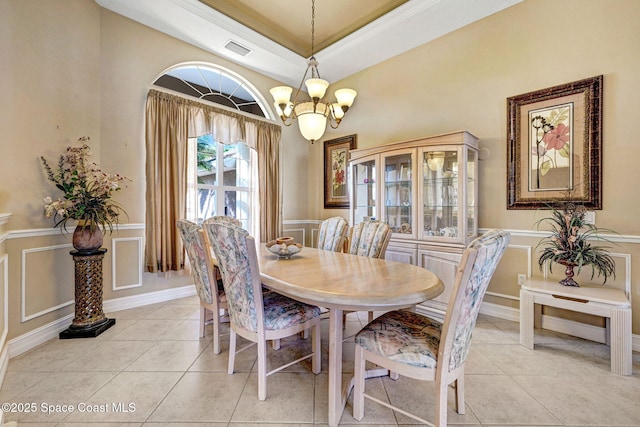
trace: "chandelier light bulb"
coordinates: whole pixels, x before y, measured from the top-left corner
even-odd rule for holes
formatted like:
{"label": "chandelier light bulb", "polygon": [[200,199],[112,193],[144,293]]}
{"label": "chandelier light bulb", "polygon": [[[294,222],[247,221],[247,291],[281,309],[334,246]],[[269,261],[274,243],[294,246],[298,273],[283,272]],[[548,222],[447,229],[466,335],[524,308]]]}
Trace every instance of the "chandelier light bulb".
{"label": "chandelier light bulb", "polygon": [[430,153],[429,157],[427,159],[428,168],[435,172],[436,172],[441,169],[442,169],[444,162],[444,157],[445,153],[443,152],[432,152],[434,153]]}
{"label": "chandelier light bulb", "polygon": [[326,128],[327,117],[329,112],[327,106],[324,104],[318,104],[316,105],[312,102],[304,102],[295,106],[295,114],[298,120],[300,131],[304,138],[312,142],[312,143],[322,137]]}
{"label": "chandelier light bulb", "polygon": [[285,105],[289,103],[293,88],[286,86],[277,86],[279,87],[274,87],[269,91],[273,97],[276,104],[281,105]]}
{"label": "chandelier light bulb", "polygon": [[310,97],[315,100],[319,100],[323,98],[329,85],[329,82],[325,80],[317,78],[306,79],[305,84]]}
{"label": "chandelier light bulb", "polygon": [[335,95],[337,99],[338,104],[341,106],[351,107],[357,94],[356,90],[345,88],[341,89],[335,90]]}

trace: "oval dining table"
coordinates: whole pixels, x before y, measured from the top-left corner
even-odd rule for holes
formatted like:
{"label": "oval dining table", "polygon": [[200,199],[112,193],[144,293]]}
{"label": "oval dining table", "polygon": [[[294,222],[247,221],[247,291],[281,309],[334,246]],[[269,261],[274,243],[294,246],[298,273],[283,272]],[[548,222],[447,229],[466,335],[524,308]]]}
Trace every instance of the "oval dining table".
{"label": "oval dining table", "polygon": [[257,252],[262,283],[268,288],[297,300],[329,309],[328,419],[329,426],[337,426],[342,415],[350,389],[349,384],[342,386],[342,363],[343,311],[386,311],[410,307],[439,295],[444,289],[444,285],[436,275],[427,269],[404,263],[306,247],[289,259],[280,259],[266,249],[264,244],[260,244]]}

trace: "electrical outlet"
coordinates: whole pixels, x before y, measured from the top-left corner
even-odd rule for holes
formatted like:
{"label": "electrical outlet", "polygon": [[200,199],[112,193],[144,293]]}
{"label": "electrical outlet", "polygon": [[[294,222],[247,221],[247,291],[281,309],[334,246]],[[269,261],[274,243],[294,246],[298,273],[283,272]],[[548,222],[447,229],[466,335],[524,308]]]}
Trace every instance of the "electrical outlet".
{"label": "electrical outlet", "polygon": [[518,285],[523,285],[526,280],[526,274],[519,274],[517,275]]}
{"label": "electrical outlet", "polygon": [[593,225],[595,225],[595,212],[593,211],[588,211],[586,212],[585,213],[585,223]]}

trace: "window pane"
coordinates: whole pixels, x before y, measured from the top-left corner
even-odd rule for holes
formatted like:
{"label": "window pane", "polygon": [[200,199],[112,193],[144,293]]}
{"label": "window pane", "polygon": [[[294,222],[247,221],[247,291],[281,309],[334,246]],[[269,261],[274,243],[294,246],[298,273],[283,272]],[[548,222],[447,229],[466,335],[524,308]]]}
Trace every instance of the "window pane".
{"label": "window pane", "polygon": [[236,175],[236,182],[235,187],[241,187],[246,188],[250,187],[251,175],[251,169],[250,171],[251,161],[250,163],[251,155],[250,148],[245,144],[238,144],[237,147]]}
{"label": "window pane", "polygon": [[[252,225],[252,208],[251,197],[255,197],[252,192],[252,173],[250,169],[256,160],[251,160],[255,154],[246,144],[226,145],[216,142],[209,134],[201,137],[190,139],[191,149],[189,157],[189,162],[193,170],[197,170],[197,174],[191,173],[191,181],[195,181],[197,176],[197,184],[188,184],[196,188],[188,204],[188,212],[194,212],[189,216],[195,220],[201,221],[216,215],[224,215],[237,218],[248,231]],[[223,174],[218,174],[218,170],[223,170]]]}
{"label": "window pane", "polygon": [[225,210],[229,216],[232,216],[240,220],[248,225],[248,221],[250,212],[250,195],[248,191],[225,191]]}
{"label": "window pane", "polygon": [[205,184],[216,185],[216,159],[217,145],[211,135],[205,135],[197,138],[197,166],[198,184]]}
{"label": "window pane", "polygon": [[216,215],[216,191],[212,189],[200,188],[198,190],[198,213],[197,218],[199,222],[210,217]]}
{"label": "window pane", "polygon": [[236,187],[236,175],[237,145],[224,145],[224,172],[223,185]]}

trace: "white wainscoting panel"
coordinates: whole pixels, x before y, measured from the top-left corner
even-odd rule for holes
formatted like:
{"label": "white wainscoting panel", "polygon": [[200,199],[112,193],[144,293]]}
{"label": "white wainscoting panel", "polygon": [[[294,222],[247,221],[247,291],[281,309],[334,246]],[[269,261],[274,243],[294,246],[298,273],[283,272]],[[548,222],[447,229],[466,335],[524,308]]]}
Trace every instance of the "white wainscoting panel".
{"label": "white wainscoting panel", "polygon": [[306,241],[306,230],[303,228],[286,228],[286,226],[283,230],[284,235],[288,236],[293,237],[295,242],[297,243],[301,243],[304,245]]}
{"label": "white wainscoting panel", "polygon": [[[116,238],[112,239],[112,253],[111,257],[112,263],[112,290],[115,291],[138,287],[142,287],[143,257],[143,245],[141,237],[132,237],[130,238]],[[122,266],[126,264],[126,268],[118,268],[118,266]]]}
{"label": "white wainscoting panel", "polygon": [[[64,307],[74,304],[75,282],[74,273],[75,269],[73,259],[69,253],[73,248],[71,244],[64,244],[51,246],[26,249],[22,251],[21,262],[21,322],[25,322]],[[48,271],[55,273],[51,275],[36,275],[36,271]],[[44,306],[38,304],[43,302],[48,303],[53,302],[53,305]],[[47,252],[46,256],[40,256]]]}
{"label": "white wainscoting panel", "polygon": [[[509,244],[507,247],[507,253],[510,257],[515,251],[522,251],[520,256],[525,257],[523,264],[526,264],[526,273],[527,277],[531,277],[532,273],[532,247],[529,245],[523,245]],[[507,299],[514,300],[519,300],[519,296],[510,295],[490,291],[486,291],[486,295]],[[514,279],[513,283],[517,285],[517,276],[512,279]],[[519,295],[519,289],[517,293]],[[500,268],[500,265],[497,267]]]}

